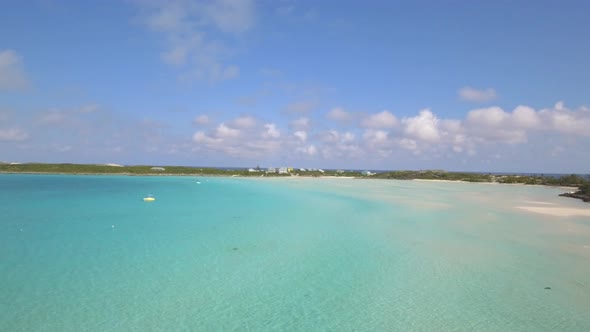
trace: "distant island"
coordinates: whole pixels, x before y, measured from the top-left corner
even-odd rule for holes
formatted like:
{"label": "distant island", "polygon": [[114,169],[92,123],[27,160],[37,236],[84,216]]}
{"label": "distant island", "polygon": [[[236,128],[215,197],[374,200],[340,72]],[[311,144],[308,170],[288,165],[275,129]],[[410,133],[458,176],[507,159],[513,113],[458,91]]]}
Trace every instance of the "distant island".
{"label": "distant island", "polygon": [[560,196],[575,198],[583,200],[585,202],[590,202],[590,184],[585,184],[581,186],[580,186],[578,191],[560,194]]}
{"label": "distant island", "polygon": [[578,187],[578,191],[561,194],[563,196],[581,199],[590,203],[590,175],[583,176],[572,174],[558,177],[539,175],[502,175],[487,173],[453,172],[441,170],[403,170],[378,172],[362,171],[291,168],[284,167],[278,168],[245,168],[227,169],[208,167],[167,166],[152,166],[144,165],[126,166],[115,164],[78,164],[64,163],[58,164],[36,163],[0,163],[0,173],[58,174],[101,175],[153,175],[216,176],[267,177],[286,177],[293,176],[361,178],[408,180],[433,180],[517,184]]}

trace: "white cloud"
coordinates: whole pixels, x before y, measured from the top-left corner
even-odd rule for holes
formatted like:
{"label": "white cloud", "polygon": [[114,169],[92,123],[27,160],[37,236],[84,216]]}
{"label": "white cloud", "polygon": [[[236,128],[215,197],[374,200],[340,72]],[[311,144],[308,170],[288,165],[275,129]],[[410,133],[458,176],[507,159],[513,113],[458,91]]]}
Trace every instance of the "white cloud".
{"label": "white cloud", "polygon": [[195,117],[193,121],[193,124],[199,126],[206,125],[210,122],[210,118],[206,115],[202,114]]}
{"label": "white cloud", "polygon": [[547,128],[565,134],[583,136],[590,136],[590,111],[584,107],[580,107],[577,111],[573,111],[567,108],[563,102],[559,102],[551,109],[545,109],[538,112],[539,117],[540,117]]}
{"label": "white cloud", "polygon": [[492,88],[488,88],[479,90],[468,86],[461,88],[458,92],[459,98],[464,101],[477,102],[481,102],[490,101],[496,99],[497,97],[496,91]]}
{"label": "white cloud", "polygon": [[525,128],[538,128],[541,123],[541,121],[538,115],[533,108],[526,106],[520,105],[513,110],[512,117],[513,124],[518,127]]}
{"label": "white cloud", "polygon": [[554,109],[558,111],[566,110],[565,109],[565,103],[563,101],[559,101],[554,105]]}
{"label": "white cloud", "polygon": [[341,134],[341,139],[343,143],[349,143],[354,141],[355,139],[355,135],[353,133],[349,132],[345,132],[342,136]]}
{"label": "white cloud", "polygon": [[193,136],[193,140],[198,143],[214,144],[222,142],[222,139],[218,138],[214,138],[207,135],[203,132],[201,131],[197,131]]}
{"label": "white cloud", "polygon": [[405,128],[405,133],[412,137],[423,141],[430,142],[434,143],[440,141],[440,135],[438,127],[439,119],[428,109],[420,111],[419,115],[414,117],[404,118],[402,122]]}
{"label": "white cloud", "polygon": [[308,145],[310,146],[300,147],[295,150],[297,151],[304,154],[309,156],[313,156],[317,155],[318,151],[317,147],[313,145]]}
{"label": "white cloud", "polygon": [[235,158],[246,159],[251,159],[267,157],[281,150],[281,146],[284,142],[281,139],[280,131],[274,123],[267,123],[260,126],[246,119],[249,117],[240,117],[238,123],[243,126],[242,130],[235,129],[223,123],[219,124],[211,134],[208,134],[203,131],[196,132],[193,136],[193,141],[198,144],[194,148],[195,151],[207,151],[224,155]]}
{"label": "white cloud", "polygon": [[28,133],[18,128],[0,128],[0,142],[18,141],[22,141],[25,140],[29,137]]}
{"label": "white cloud", "polygon": [[269,123],[264,125],[265,130],[266,130],[263,136],[269,138],[279,138],[280,136],[280,132],[276,126],[276,125],[272,123]]}
{"label": "white cloud", "polygon": [[13,50],[4,50],[0,52],[0,91],[4,90],[9,91],[16,91],[25,89],[30,86],[23,69],[21,57]]}
{"label": "white cloud", "polygon": [[240,130],[228,127],[228,126],[223,123],[222,123],[217,126],[217,127],[215,131],[215,137],[220,138],[234,138],[239,136],[240,134]]}
{"label": "white cloud", "polygon": [[326,116],[330,119],[333,120],[337,121],[344,122],[350,121],[352,117],[351,114],[340,107],[335,107],[328,112]]}
{"label": "white cloud", "polygon": [[509,118],[509,114],[505,112],[499,107],[488,107],[490,108],[478,109],[468,112],[466,123],[477,126],[488,126],[495,127],[504,124],[507,119]]}
{"label": "white cloud", "polygon": [[418,145],[416,141],[412,139],[407,138],[403,138],[398,142],[401,147],[407,150],[414,151],[418,151]]}
{"label": "white cloud", "polygon": [[168,47],[161,55],[164,62],[184,69],[180,76],[182,80],[202,79],[214,82],[232,79],[238,77],[240,73],[239,66],[232,64],[226,64],[226,60],[235,53],[229,45],[235,37],[249,30],[255,24],[254,3],[249,0],[216,0],[210,1],[155,0],[137,2],[143,14],[143,21],[151,29],[161,34],[164,38]]}
{"label": "white cloud", "polygon": [[381,144],[387,142],[389,137],[389,133],[386,131],[382,130],[366,129],[363,135],[363,139],[369,143],[371,145]]}
{"label": "white cloud", "polygon": [[306,130],[310,128],[310,122],[309,118],[303,117],[302,117],[291,122],[291,127],[296,130]]}
{"label": "white cloud", "polygon": [[306,141],[308,136],[306,131],[297,131],[292,134],[301,141],[304,142]]}
{"label": "white cloud", "polygon": [[361,124],[363,127],[376,129],[379,128],[395,128],[398,124],[399,121],[397,119],[393,114],[386,110],[370,115],[364,119]]}
{"label": "white cloud", "polygon": [[518,143],[522,143],[527,141],[527,133],[521,125],[530,125],[533,118],[528,107],[520,106],[515,116],[511,113],[506,112],[498,107],[492,107],[473,110],[468,113],[465,122],[465,129],[469,135],[481,141],[491,143],[496,142],[509,143],[513,144]]}
{"label": "white cloud", "polygon": [[320,136],[322,141],[327,142],[338,142],[340,139],[340,135],[338,131],[334,130],[330,130],[323,132]]}

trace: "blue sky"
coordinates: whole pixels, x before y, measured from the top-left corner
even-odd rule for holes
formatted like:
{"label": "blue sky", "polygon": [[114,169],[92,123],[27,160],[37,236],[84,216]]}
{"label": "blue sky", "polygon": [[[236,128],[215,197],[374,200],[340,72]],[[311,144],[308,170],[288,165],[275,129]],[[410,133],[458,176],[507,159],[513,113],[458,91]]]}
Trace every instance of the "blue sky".
{"label": "blue sky", "polygon": [[17,161],[224,166],[279,166],[378,169],[438,169],[479,171],[590,173],[590,50],[589,3],[585,1],[263,1],[214,0],[202,1],[42,1],[4,1],[0,9],[0,161]]}

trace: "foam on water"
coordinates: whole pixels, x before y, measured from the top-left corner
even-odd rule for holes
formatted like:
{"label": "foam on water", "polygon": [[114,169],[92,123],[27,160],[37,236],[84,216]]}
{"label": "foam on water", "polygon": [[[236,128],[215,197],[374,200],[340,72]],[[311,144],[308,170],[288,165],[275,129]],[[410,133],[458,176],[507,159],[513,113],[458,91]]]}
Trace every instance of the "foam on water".
{"label": "foam on water", "polygon": [[[590,220],[586,217],[559,217],[528,212],[516,207],[526,205],[590,208],[575,200],[556,196],[562,190],[544,187],[403,181],[319,179],[270,179],[92,176],[0,175],[0,331],[217,330],[295,330],[368,331],[383,330],[590,331]],[[142,200],[149,193],[158,199],[148,204]]]}

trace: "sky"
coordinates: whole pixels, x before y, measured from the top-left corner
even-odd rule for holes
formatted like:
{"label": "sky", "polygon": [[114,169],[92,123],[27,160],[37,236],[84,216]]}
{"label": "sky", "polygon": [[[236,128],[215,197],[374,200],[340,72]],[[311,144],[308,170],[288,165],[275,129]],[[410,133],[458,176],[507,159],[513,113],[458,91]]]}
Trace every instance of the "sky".
{"label": "sky", "polygon": [[401,169],[443,169],[457,171],[567,173],[590,173],[590,1],[557,1],[421,1],[169,0],[89,1],[59,0],[4,1],[0,2],[0,162],[52,162],[243,167],[290,167],[394,170]]}

